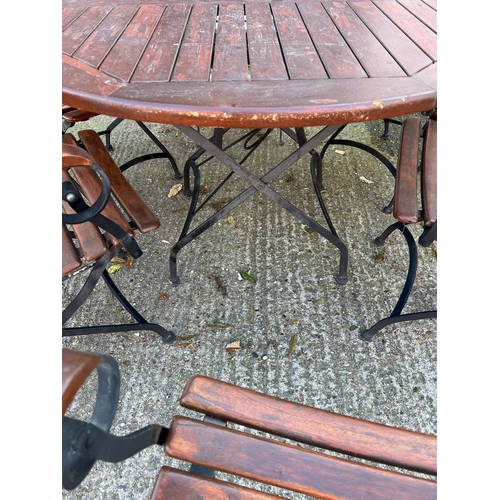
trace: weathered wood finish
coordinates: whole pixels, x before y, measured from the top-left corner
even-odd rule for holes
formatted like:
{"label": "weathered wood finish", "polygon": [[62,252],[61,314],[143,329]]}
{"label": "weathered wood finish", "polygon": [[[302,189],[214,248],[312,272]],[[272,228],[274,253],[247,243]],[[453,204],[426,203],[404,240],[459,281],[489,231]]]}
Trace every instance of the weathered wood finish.
{"label": "weathered wood finish", "polygon": [[314,446],[412,470],[435,474],[437,470],[436,437],[354,418],[284,400],[203,376],[194,376],[187,382],[179,403],[187,408],[225,420]]}
{"label": "weathered wood finish", "polygon": [[[165,451],[168,456],[194,463],[217,470],[288,489],[318,498],[337,500],[353,499],[361,500],[394,499],[392,500],[436,499],[437,482],[399,473],[339,458],[308,449],[245,433],[185,417],[176,416],[173,419],[165,446]],[[169,492],[162,498],[172,498]]]}
{"label": "weathered wood finish", "polygon": [[209,499],[240,500],[265,500],[276,499],[276,496],[267,494],[262,492],[237,485],[190,473],[165,466],[161,468],[156,480],[152,495],[150,500],[161,500],[165,499],[178,500],[204,500]]}
{"label": "weathered wood finish", "polygon": [[[101,213],[116,223],[133,238],[135,227],[144,234],[160,227],[159,219],[144,202],[125,177],[109,154],[98,134],[92,130],[82,130],[78,135],[86,150],[79,148],[74,156],[70,156],[71,146],[76,147],[77,143],[74,137],[70,134],[62,134],[63,150],[63,166],[91,165],[98,164],[108,177],[111,184],[113,196]],[[68,232],[63,229],[62,252],[62,270],[63,276],[77,269],[75,255],[83,256],[89,263],[102,256],[107,251],[108,246],[99,229],[89,221],[71,226],[79,244],[80,254],[76,250],[69,238]],[[87,168],[73,168],[72,173],[90,203],[94,203],[97,199],[101,192],[102,184],[96,172]],[[62,175],[63,181],[73,181],[67,171],[63,167]],[[63,210],[67,213],[74,213],[70,206],[63,201]],[[114,235],[109,235],[112,243],[119,246],[120,242]],[[128,220],[124,217],[122,210],[129,216]],[[65,149],[65,145],[70,145],[69,149]],[[121,205],[120,209],[114,199]],[[133,221],[133,227],[128,223]]]}
{"label": "weathered wood finish", "polygon": [[437,120],[429,120],[424,130],[424,139],[422,151],[421,185],[422,203],[422,215],[425,225],[431,227],[437,220]]}
{"label": "weathered wood finish", "polygon": [[99,364],[101,360],[101,356],[89,353],[62,348],[62,415],[63,419],[66,412],[78,391],[90,374]]}
{"label": "weathered wood finish", "polygon": [[182,2],[171,0],[63,0],[62,19],[63,103],[89,111],[138,120],[184,125],[242,128],[308,126],[370,120],[429,110],[437,107],[436,73],[437,37],[436,9],[418,0],[302,0],[295,2],[272,0],[223,1],[197,0]]}

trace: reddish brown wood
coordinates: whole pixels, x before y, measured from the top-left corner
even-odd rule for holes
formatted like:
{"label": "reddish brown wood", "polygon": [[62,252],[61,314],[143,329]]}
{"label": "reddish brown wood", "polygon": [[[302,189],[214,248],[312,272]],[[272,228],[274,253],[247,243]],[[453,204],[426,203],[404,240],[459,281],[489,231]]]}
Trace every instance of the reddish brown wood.
{"label": "reddish brown wood", "polygon": [[[134,222],[138,229],[144,233],[154,230],[160,226],[160,222],[158,218],[144,202],[131,185],[119,169],[114,161],[109,154],[100,138],[96,132],[92,130],[85,130],[78,133],[80,139],[85,147],[109,178],[112,188],[113,194],[125,211]],[[99,181],[92,171],[86,169],[79,172],[75,171],[75,175],[80,174],[86,176],[86,186],[92,183],[92,192],[88,186],[86,194],[93,203],[96,200],[101,190]],[[110,201],[102,213],[116,221],[126,230],[133,234],[124,218],[116,214],[111,212],[113,205]],[[92,182],[91,178],[95,178],[96,185]],[[109,208],[109,215],[107,215]]]}
{"label": "reddish brown wood", "polygon": [[395,191],[393,213],[394,217],[401,222],[414,224],[419,221],[419,213],[417,203],[417,174],[419,154],[419,148],[421,129],[421,121],[419,117],[409,117],[404,122],[402,127],[396,174]]}
{"label": "reddish brown wood", "polygon": [[424,137],[422,155],[421,180],[422,204],[422,216],[426,226],[432,226],[437,220],[437,121],[432,119],[426,123],[424,130]]}
{"label": "reddish brown wood", "polygon": [[349,48],[330,17],[325,14],[325,10],[322,4],[314,2],[307,5],[299,5],[300,13],[306,24],[315,46],[330,77],[357,77],[362,78],[368,76],[353,53]]}
{"label": "reddish brown wood", "polygon": [[251,80],[287,80],[288,77],[285,65],[282,57],[280,45],[275,28],[269,4],[265,3],[250,3],[246,5],[248,49],[251,72]]}
{"label": "reddish brown wood", "polygon": [[[292,2],[277,0],[223,0],[219,2],[200,0],[184,3],[171,0],[63,0],[63,103],[88,111],[137,120],[196,126],[243,128],[272,127],[299,127],[382,119],[437,108],[435,9],[416,0],[351,0],[312,0]],[[246,13],[246,27],[242,20],[242,12]]]}
{"label": "reddish brown wood", "polygon": [[172,81],[207,81],[209,78],[214,36],[215,30],[217,6],[208,4],[193,4],[188,25],[185,31],[181,47],[179,49],[177,62],[172,77]]}
{"label": "reddish brown wood", "polygon": [[168,456],[277,486],[289,489],[315,497],[327,499],[352,499],[361,500],[392,499],[396,500],[411,499],[435,499],[437,482],[402,474],[342,459],[300,447],[282,443],[176,415],[173,419],[165,446],[165,451]]}
{"label": "reddish brown wood", "polygon": [[217,81],[222,80],[233,81],[248,80],[249,76],[246,43],[244,8],[243,4],[229,5],[223,4],[219,6],[217,36],[214,48],[214,53],[212,73],[212,80]]}
{"label": "reddish brown wood", "polygon": [[249,427],[315,446],[369,459],[378,462],[395,465],[402,468],[436,474],[437,466],[436,437],[354,418],[284,400],[203,376],[194,376],[187,382],[179,403],[184,407]]}
{"label": "reddish brown wood", "polygon": [[189,5],[185,4],[168,5],[157,27],[153,36],[138,64],[131,81],[169,81],[173,70],[176,54],[181,42],[183,33],[186,26],[190,10]]}
{"label": "reddish brown wood", "polygon": [[285,61],[290,79],[326,79],[327,75],[296,6],[292,3],[280,4],[282,3],[273,3],[272,10],[276,23]]}
{"label": "reddish brown wood", "polygon": [[411,75],[434,62],[420,48],[401,31],[399,27],[390,20],[370,1],[357,1],[350,1],[350,5],[364,23],[379,40],[383,40],[384,47],[401,66],[407,75]]}
{"label": "reddish brown wood", "polygon": [[81,265],[81,260],[69,234],[67,227],[63,223],[62,228],[62,274],[63,276],[78,269]]}
{"label": "reddish brown wood", "polygon": [[212,479],[165,466],[160,469],[155,483],[151,498],[151,500],[198,500],[209,499],[240,500],[268,500],[277,498],[276,496],[265,493],[233,484]]}
{"label": "reddish brown wood", "polygon": [[78,391],[90,374],[99,364],[101,360],[101,356],[89,353],[62,348],[62,415],[63,419],[66,412]]}

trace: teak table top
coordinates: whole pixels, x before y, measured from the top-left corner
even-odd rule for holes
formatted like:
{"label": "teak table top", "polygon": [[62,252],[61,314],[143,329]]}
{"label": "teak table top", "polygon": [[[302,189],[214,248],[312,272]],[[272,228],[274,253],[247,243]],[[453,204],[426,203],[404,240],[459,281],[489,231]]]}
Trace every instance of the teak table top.
{"label": "teak table top", "polygon": [[62,0],[62,63],[63,102],[86,110],[118,117],[160,123],[225,128],[300,127],[347,123],[386,118],[437,108],[437,21],[436,0],[297,0],[293,2],[278,0],[194,0],[185,2],[173,0]]}

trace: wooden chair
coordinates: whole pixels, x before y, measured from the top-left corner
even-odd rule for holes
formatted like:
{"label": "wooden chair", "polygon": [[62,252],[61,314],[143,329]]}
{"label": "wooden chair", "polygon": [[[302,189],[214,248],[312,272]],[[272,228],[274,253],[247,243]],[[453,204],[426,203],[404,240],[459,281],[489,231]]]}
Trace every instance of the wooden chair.
{"label": "wooden chair", "polygon": [[[215,478],[215,470],[315,497],[327,499],[398,499],[436,499],[437,485],[436,436],[424,434],[371,422],[287,401],[200,375],[194,376],[187,382],[180,400],[182,406],[200,413],[204,421],[181,416],[174,417],[169,428],[158,426],[149,426],[128,436],[116,437],[107,432],[111,423],[106,421],[105,430],[64,417],[65,412],[76,392],[93,369],[103,363],[109,372],[117,373],[117,367],[113,368],[108,356],[100,358],[94,354],[63,350],[63,449],[63,486],[70,483],[68,477],[70,469],[79,482],[70,482],[75,488],[90,470],[87,464],[98,459],[116,463],[152,444],[162,445],[167,456],[192,463],[189,471],[164,466],[160,469],[152,494],[152,500],[177,499],[271,499],[277,496]],[[104,372],[99,381],[100,405],[106,400],[106,378]],[[226,427],[228,422],[266,433],[266,438],[251,431]],[[85,474],[79,472],[76,456],[87,458]],[[117,397],[113,395],[111,407],[116,408]],[[342,453],[342,457],[335,456],[332,452]],[[85,426],[86,433],[77,434]],[[85,434],[85,439],[76,439]]]}
{"label": "wooden chair", "polygon": [[[161,151],[161,153],[154,153],[139,157],[119,168],[123,171],[147,159],[160,158],[167,158],[169,161],[174,171],[174,178],[179,179],[183,177],[179,170],[174,158],[168,150],[142,121],[135,121],[139,126]],[[69,128],[82,121],[86,121],[98,115],[95,113],[62,104],[62,120],[63,118],[62,131],[64,135]],[[104,135],[106,147],[107,151],[112,151],[113,147],[111,143],[111,133],[124,119],[118,118],[111,122],[105,130],[98,132],[98,135]]]}
{"label": "wooden chair", "polygon": [[[437,309],[403,314],[401,313],[412,290],[417,272],[418,253],[415,241],[406,225],[423,223],[423,231],[419,239],[419,244],[426,248],[437,239],[437,111],[427,121],[422,131],[422,126],[420,117],[413,116],[406,119],[402,126],[400,145],[397,165],[394,198],[393,216],[397,221],[386,229],[374,242],[378,246],[384,245],[386,240],[391,233],[397,229],[401,231],[406,240],[409,250],[409,266],[406,281],[397,303],[390,316],[379,321],[370,328],[362,333],[362,339],[372,341],[375,334],[383,328],[394,323],[437,317]],[[420,177],[421,207],[419,210],[419,200],[418,193],[419,173]]]}
{"label": "wooden chair", "polygon": [[[174,341],[175,335],[159,325],[150,323],[141,316],[120,291],[107,271],[107,266],[112,258],[127,252],[134,260],[141,256],[142,252],[134,238],[135,229],[145,234],[160,227],[160,221],[140,197],[114,162],[97,133],[92,130],[85,130],[78,133],[83,149],[78,146],[75,138],[70,134],[63,134],[62,139],[62,209],[62,274],[64,278],[85,265],[93,267],[83,287],[62,312],[63,336],[86,335],[90,334],[147,330],[156,331],[164,341],[170,343]],[[116,298],[136,322],[130,324],[100,325],[69,328],[64,326],[90,295],[101,277]]]}

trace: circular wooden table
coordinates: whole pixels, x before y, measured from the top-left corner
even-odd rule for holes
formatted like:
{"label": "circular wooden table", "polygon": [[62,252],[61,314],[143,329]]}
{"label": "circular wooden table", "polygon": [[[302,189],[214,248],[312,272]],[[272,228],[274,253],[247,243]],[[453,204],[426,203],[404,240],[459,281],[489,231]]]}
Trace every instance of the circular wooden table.
{"label": "circular wooden table", "polygon": [[[62,103],[87,110],[120,118],[175,125],[207,152],[214,143],[201,136],[193,127],[258,129],[263,128],[296,129],[289,133],[299,145],[294,161],[314,150],[319,142],[348,123],[390,118],[437,108],[437,19],[436,0],[298,0],[291,2],[280,0],[194,0],[187,2],[171,0],[62,0]],[[250,184],[251,193],[261,191],[336,245],[341,252],[340,282],[346,282],[347,253],[333,228],[325,230],[268,187],[267,183],[288,166],[281,164],[260,180],[229,157],[219,147],[209,152]],[[213,224],[238,204],[234,204],[195,231],[188,233],[188,224],[171,258],[171,279],[177,281],[175,255],[180,248]],[[326,126],[323,137],[308,140],[303,133],[303,127]]]}

